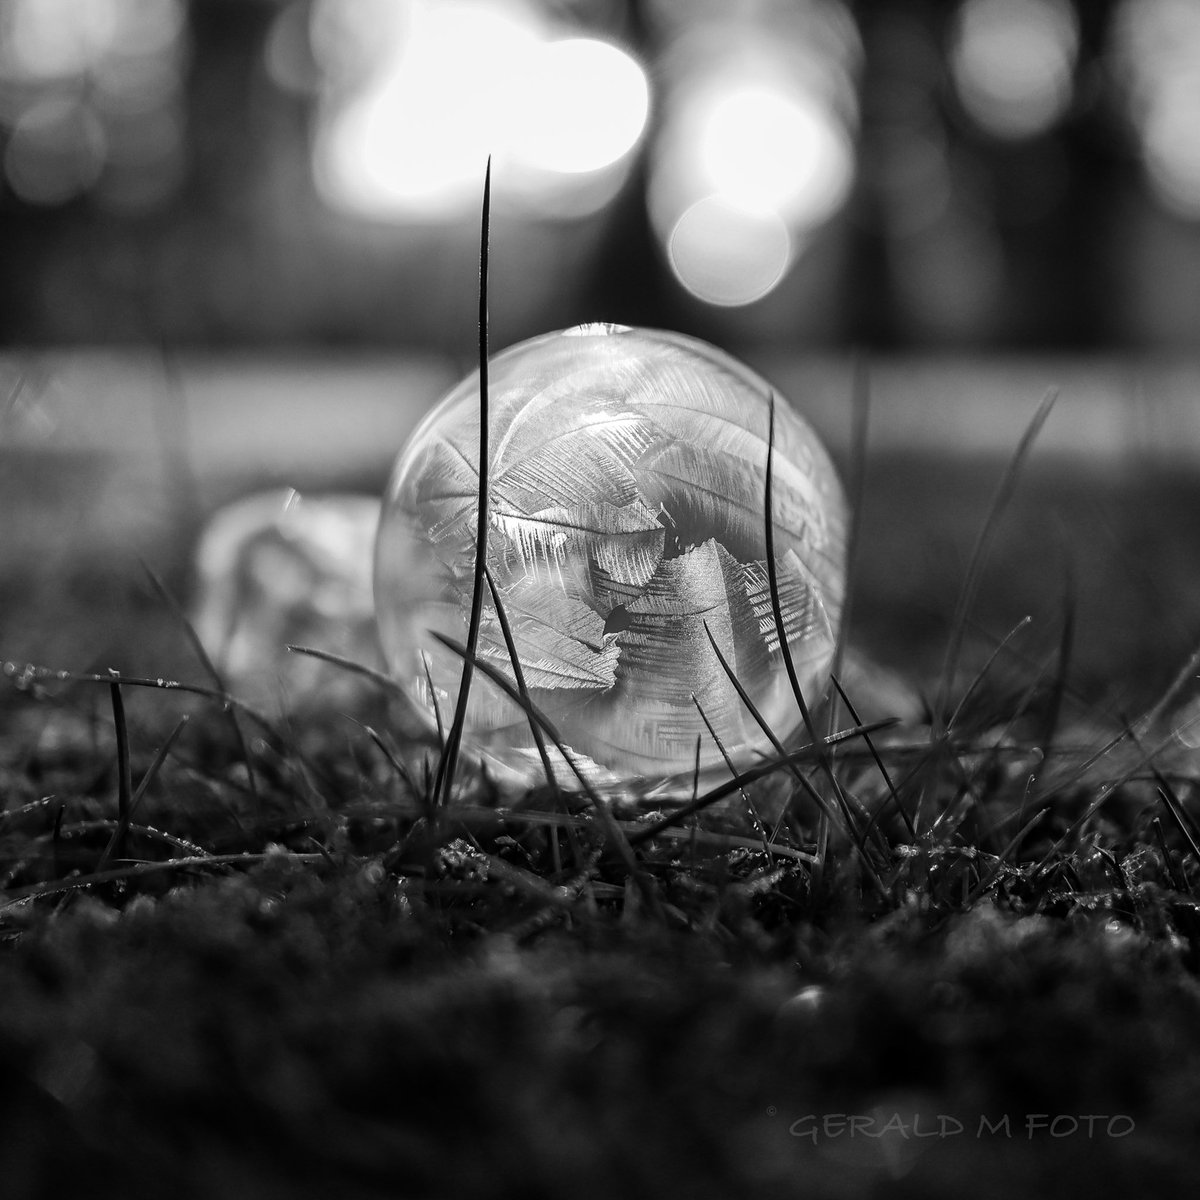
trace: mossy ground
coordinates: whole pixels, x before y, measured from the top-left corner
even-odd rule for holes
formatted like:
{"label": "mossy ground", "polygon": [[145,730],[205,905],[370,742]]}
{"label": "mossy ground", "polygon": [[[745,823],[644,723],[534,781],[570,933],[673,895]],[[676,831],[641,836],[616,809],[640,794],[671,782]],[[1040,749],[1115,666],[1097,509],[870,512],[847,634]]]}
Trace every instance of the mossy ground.
{"label": "mossy ground", "polygon": [[[637,835],[660,815],[619,808],[620,836],[633,844],[635,875],[584,800],[503,795],[467,779],[459,808],[426,812],[418,754],[395,748],[414,775],[408,782],[359,724],[321,712],[266,731],[241,718],[254,784],[228,714],[207,699],[124,685],[127,729],[121,734],[104,683],[33,683],[15,671],[0,691],[0,847],[5,893],[0,921],[0,1191],[6,1196],[732,1196],[1158,1195],[1200,1180],[1200,867],[1193,846],[1200,764],[1173,722],[1191,692],[1152,712],[1200,624],[1192,485],[1163,479],[1088,490],[1049,472],[1020,492],[984,577],[974,623],[1001,636],[1026,604],[1043,620],[993,664],[944,738],[918,717],[875,738],[900,805],[861,740],[839,748],[832,765],[858,832],[848,833],[824,770],[805,770],[833,816],[783,774],[750,793],[779,823],[764,846],[739,797],[653,840]],[[978,527],[980,509],[960,501],[973,483],[893,463],[911,506],[906,518],[868,493],[859,566],[856,638],[927,700],[964,552],[957,525]],[[90,593],[87,620],[119,627],[130,658],[199,680],[173,616],[115,587]],[[132,784],[142,781],[184,711],[190,720],[157,770],[117,846],[121,742],[129,744]],[[1075,649],[1064,664],[1064,562],[1076,562]],[[960,695],[994,645],[974,630]],[[358,718],[386,731],[383,701],[369,698]]]}

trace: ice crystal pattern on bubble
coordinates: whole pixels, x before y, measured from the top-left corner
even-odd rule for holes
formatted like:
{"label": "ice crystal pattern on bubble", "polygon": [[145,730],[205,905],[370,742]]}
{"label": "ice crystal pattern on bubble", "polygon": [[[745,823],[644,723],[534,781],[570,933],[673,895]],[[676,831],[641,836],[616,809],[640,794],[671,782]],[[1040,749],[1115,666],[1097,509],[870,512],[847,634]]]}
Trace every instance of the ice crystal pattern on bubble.
{"label": "ice crystal pattern on bubble", "polygon": [[[724,352],[680,335],[612,326],[586,326],[521,343],[491,360],[488,565],[498,587],[530,697],[551,719],[579,761],[611,780],[660,779],[692,770],[699,742],[702,766],[724,761],[705,720],[737,763],[770,748],[713,652],[709,632],[761,713],[782,736],[800,719],[785,671],[771,608],[763,510],[770,388]],[[463,381],[421,423],[398,460],[386,493],[376,549],[375,590],[381,637],[391,669],[424,711],[453,712],[462,661],[427,634],[431,629],[465,642],[473,580],[479,475],[478,374]],[[777,578],[789,647],[809,702],[824,688],[837,634],[844,584],[845,506],[835,472],[815,435],[782,398],[777,398],[772,484]],[[527,716],[494,683],[476,674],[468,707],[466,742],[484,755],[532,776],[539,764]],[[515,677],[496,613],[486,592],[478,653],[511,680]]]}

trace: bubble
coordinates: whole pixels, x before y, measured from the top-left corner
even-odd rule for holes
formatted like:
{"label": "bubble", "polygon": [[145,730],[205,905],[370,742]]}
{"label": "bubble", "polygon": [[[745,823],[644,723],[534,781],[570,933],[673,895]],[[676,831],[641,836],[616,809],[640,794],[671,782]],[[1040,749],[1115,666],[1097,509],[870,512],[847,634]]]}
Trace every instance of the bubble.
{"label": "bubble", "polygon": [[[725,770],[723,754],[744,765],[771,748],[717,657],[714,642],[761,714],[781,738],[800,722],[772,616],[764,514],[770,388],[750,370],[712,346],[675,334],[592,324],[526,341],[493,358],[489,370],[488,561],[531,701],[548,716],[574,759],[601,782],[659,785],[691,776],[698,754],[701,768]],[[375,602],[381,640],[390,669],[428,721],[450,722],[459,688],[462,660],[432,636],[434,631],[465,644],[473,585],[479,480],[479,381],[477,372],[460,383],[419,425],[397,462],[385,495],[375,552]],[[846,508],[833,466],[815,434],[784,400],[777,397],[772,482],[776,574],[788,643],[807,702],[814,704],[826,686],[843,599]],[[526,712],[494,682],[475,672],[463,743],[485,759],[533,782],[543,770]],[[498,614],[485,587],[478,656],[515,685],[515,675]],[[556,770],[567,767],[551,745]]]}

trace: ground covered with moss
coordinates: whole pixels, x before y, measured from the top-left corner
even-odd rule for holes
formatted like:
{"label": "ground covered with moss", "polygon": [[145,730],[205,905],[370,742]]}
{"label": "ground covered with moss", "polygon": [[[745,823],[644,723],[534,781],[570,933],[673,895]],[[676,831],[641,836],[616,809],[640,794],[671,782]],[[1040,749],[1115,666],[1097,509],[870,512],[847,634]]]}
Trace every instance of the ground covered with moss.
{"label": "ground covered with moss", "polygon": [[1109,912],[1019,916],[988,900],[945,920],[932,920],[916,897],[879,922],[798,923],[766,949],[753,902],[725,912],[711,931],[660,928],[608,905],[590,921],[522,942],[504,934],[462,935],[442,913],[406,902],[403,885],[368,865],[339,863],[315,869],[281,854],[249,871],[114,907],[86,898],[64,913],[9,918],[0,1003],[0,1050],[7,1078],[0,1145],[8,1195],[162,1196],[267,1196],[956,1195],[1168,1194],[1194,1179],[1200,1107],[1200,992],[1183,948]]}
{"label": "ground covered with moss", "polygon": [[[216,699],[127,682],[144,665],[202,681],[176,620],[146,587],[85,588],[80,619],[125,630],[105,651],[127,681],[64,681],[13,665],[0,682],[0,1193],[8,1196],[1160,1196],[1200,1181],[1200,769],[1186,661],[1200,548],[1186,519],[1188,490],[1168,481],[1105,492],[1101,500],[1036,477],[1009,514],[981,578],[951,722],[934,712],[935,673],[968,552],[954,522],[979,526],[979,510],[948,506],[925,472],[928,524],[867,498],[854,638],[869,650],[850,696],[873,721],[895,701],[905,717],[692,812],[617,805],[610,821],[582,796],[505,793],[465,771],[457,803],[436,809],[419,750],[390,738],[386,700],[369,694],[351,722],[343,712],[263,724]],[[1014,604],[1046,609],[1039,635],[1004,642]],[[1068,530],[1066,556],[1030,539],[1055,512]],[[893,479],[920,493],[918,467],[898,462]]]}

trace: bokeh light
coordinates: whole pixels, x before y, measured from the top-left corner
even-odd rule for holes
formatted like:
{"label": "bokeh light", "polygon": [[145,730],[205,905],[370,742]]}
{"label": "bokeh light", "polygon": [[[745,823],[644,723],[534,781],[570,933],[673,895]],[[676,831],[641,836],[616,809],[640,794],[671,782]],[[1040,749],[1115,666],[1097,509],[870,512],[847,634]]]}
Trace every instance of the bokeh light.
{"label": "bokeh light", "polygon": [[113,42],[118,22],[118,3],[114,0],[93,0],[83,5],[67,0],[11,0],[2,9],[3,36],[1,40],[5,75],[10,78],[29,80],[52,80],[85,72],[104,56]]}
{"label": "bokeh light", "polygon": [[86,5],[66,0],[7,0],[0,8],[0,119],[5,137],[3,163],[5,183],[25,204],[59,206],[91,191],[109,209],[141,210],[166,200],[181,180],[183,156],[183,85],[186,62],[186,13],[183,0],[90,0]]}
{"label": "bokeh light", "polygon": [[514,123],[513,153],[523,162],[534,167],[571,174],[600,170],[619,160],[636,144],[644,127],[649,109],[649,93],[645,75],[631,58],[616,47],[592,38],[570,38],[544,43],[535,49],[532,75],[513,98],[520,111]]}
{"label": "bokeh light", "polygon": [[104,165],[106,145],[103,129],[93,110],[77,99],[60,95],[33,101],[21,114],[14,125],[4,154],[5,177],[15,193],[27,203],[42,205],[60,204],[88,190],[97,180]]}
{"label": "bokeh light", "polygon": [[1200,219],[1200,5],[1191,0],[1126,0],[1117,14],[1114,30],[1114,53],[1117,69],[1126,93],[1140,151],[1152,191],[1165,208],[1187,219]]}
{"label": "bokeh light", "polygon": [[667,249],[670,265],[680,283],[695,297],[718,306],[742,306],[767,296],[787,272],[793,258],[793,243],[786,224],[776,212],[742,208],[715,194],[698,199],[681,215],[668,236]]}
{"label": "bokeh light", "polygon": [[950,49],[950,64],[958,95],[969,116],[984,130],[998,137],[1014,139],[1028,138],[1045,132],[1065,115],[1073,98],[1073,78],[1079,47],[1079,32],[1075,12],[1067,0],[966,0],[956,15]]}
{"label": "bokeh light", "polygon": [[[452,220],[476,208],[484,164],[490,154],[505,200],[554,215],[575,216],[610,198],[624,177],[649,115],[649,89],[643,69],[622,49],[596,38],[565,35],[526,5],[464,0],[412,0],[391,5],[384,20],[375,20],[375,5],[335,5],[325,0],[314,16],[314,53],[329,82],[323,93],[313,166],[320,194],[334,207],[371,217]],[[357,87],[347,88],[338,81],[348,59],[369,65]],[[355,39],[369,39],[373,47],[355,46]]]}
{"label": "bokeh light", "polygon": [[701,124],[699,150],[703,171],[715,194],[751,212],[771,213],[804,225],[815,224],[829,215],[845,198],[853,172],[850,148],[826,109],[810,94],[758,86],[735,87],[715,97]]}
{"label": "bokeh light", "polygon": [[647,202],[652,223],[673,274],[687,292],[706,303],[738,307],[764,298],[781,283],[818,228],[839,210],[850,193],[855,171],[853,138],[857,112],[853,74],[857,43],[854,28],[836,22],[842,6],[825,6],[781,36],[756,24],[720,18],[689,31],[676,47],[668,68],[670,83],[652,159]]}

